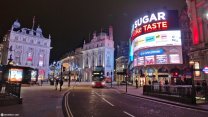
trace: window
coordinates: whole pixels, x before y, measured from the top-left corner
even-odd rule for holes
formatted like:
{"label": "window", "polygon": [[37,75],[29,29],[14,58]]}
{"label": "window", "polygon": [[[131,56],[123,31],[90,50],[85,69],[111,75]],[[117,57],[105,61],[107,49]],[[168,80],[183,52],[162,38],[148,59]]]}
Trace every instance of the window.
{"label": "window", "polygon": [[27,56],[27,60],[26,64],[28,65],[32,65],[32,61],[33,57],[32,56],[32,52],[29,52]]}
{"label": "window", "polygon": [[41,66],[42,67],[44,63],[44,57],[41,53],[39,56],[39,61],[38,66]]}

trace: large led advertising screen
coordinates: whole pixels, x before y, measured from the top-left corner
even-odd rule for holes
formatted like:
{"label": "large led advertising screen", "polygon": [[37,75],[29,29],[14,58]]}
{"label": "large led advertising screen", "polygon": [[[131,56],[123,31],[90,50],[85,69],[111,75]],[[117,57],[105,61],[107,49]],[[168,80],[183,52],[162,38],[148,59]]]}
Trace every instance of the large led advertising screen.
{"label": "large led advertising screen", "polygon": [[133,55],[134,65],[135,66],[155,65],[166,64],[183,64],[182,55],[182,54],[181,31],[179,30],[178,19],[178,12],[175,10],[167,10],[169,11],[157,12],[151,13],[143,16],[137,19],[132,26],[131,36],[130,41],[131,39],[131,46],[132,50],[130,54]]}
{"label": "large led advertising screen", "polygon": [[181,34],[180,30],[175,30],[171,31],[162,31],[154,32],[142,35],[135,38],[132,43],[133,48],[133,52],[138,51],[136,50],[143,49],[152,47],[165,46],[181,46]]}

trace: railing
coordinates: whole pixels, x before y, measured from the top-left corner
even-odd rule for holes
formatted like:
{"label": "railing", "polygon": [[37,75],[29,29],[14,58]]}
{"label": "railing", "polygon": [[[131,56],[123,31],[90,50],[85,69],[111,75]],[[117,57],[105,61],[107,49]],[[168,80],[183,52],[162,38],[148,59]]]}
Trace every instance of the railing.
{"label": "railing", "polygon": [[19,83],[6,83],[5,86],[5,93],[11,95],[15,96],[19,98],[20,98],[21,88],[21,84]]}
{"label": "railing", "polygon": [[[192,89],[192,85],[144,85],[143,89],[143,93],[144,95],[148,95],[155,96],[168,99],[171,100],[178,101],[186,103],[193,103],[193,101],[191,101],[193,98]],[[207,102],[208,100],[208,87],[205,87],[204,89],[203,87],[201,91],[196,93],[196,97],[194,98],[198,98],[199,94],[198,96],[199,92],[202,98],[199,99],[204,99],[204,102]]]}

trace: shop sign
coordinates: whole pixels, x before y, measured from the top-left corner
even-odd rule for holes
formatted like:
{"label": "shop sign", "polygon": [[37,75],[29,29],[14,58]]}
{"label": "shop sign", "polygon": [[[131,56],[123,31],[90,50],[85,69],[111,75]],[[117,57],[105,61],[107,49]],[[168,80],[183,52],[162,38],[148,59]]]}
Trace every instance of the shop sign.
{"label": "shop sign", "polygon": [[203,72],[206,74],[208,74],[208,66],[207,66],[203,68]]}
{"label": "shop sign", "polygon": [[140,57],[145,56],[155,55],[159,55],[164,53],[164,49],[160,48],[160,49],[151,50],[147,50],[139,52],[139,55]]}

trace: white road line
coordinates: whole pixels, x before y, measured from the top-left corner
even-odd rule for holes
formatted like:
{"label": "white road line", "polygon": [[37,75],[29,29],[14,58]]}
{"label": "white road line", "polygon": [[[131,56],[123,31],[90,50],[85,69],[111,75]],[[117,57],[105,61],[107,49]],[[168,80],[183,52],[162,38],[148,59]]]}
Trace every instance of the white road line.
{"label": "white road line", "polygon": [[[190,107],[191,108],[187,107],[183,107],[178,105],[175,105],[167,103],[154,100],[148,99],[142,98],[144,97],[137,97],[135,98],[140,98],[141,99],[150,101],[162,104],[167,105],[174,107],[185,109],[194,110],[192,111],[197,111],[206,112],[207,114],[207,111],[203,110],[193,109]],[[136,96],[131,96],[134,97]],[[177,102],[176,101],[176,103],[177,103]]]}
{"label": "white road line", "polygon": [[109,105],[114,106],[113,104],[108,101],[104,98],[102,98],[103,100],[109,104]]}
{"label": "white road line", "polygon": [[104,98],[102,98],[102,96],[96,92],[94,93],[103,99],[103,100],[109,104],[109,105],[114,106],[113,104],[108,101]]}
{"label": "white road line", "polygon": [[100,97],[102,96],[96,92],[94,93]]}
{"label": "white road line", "polygon": [[122,112],[131,117],[135,117],[135,116],[125,111]]}

